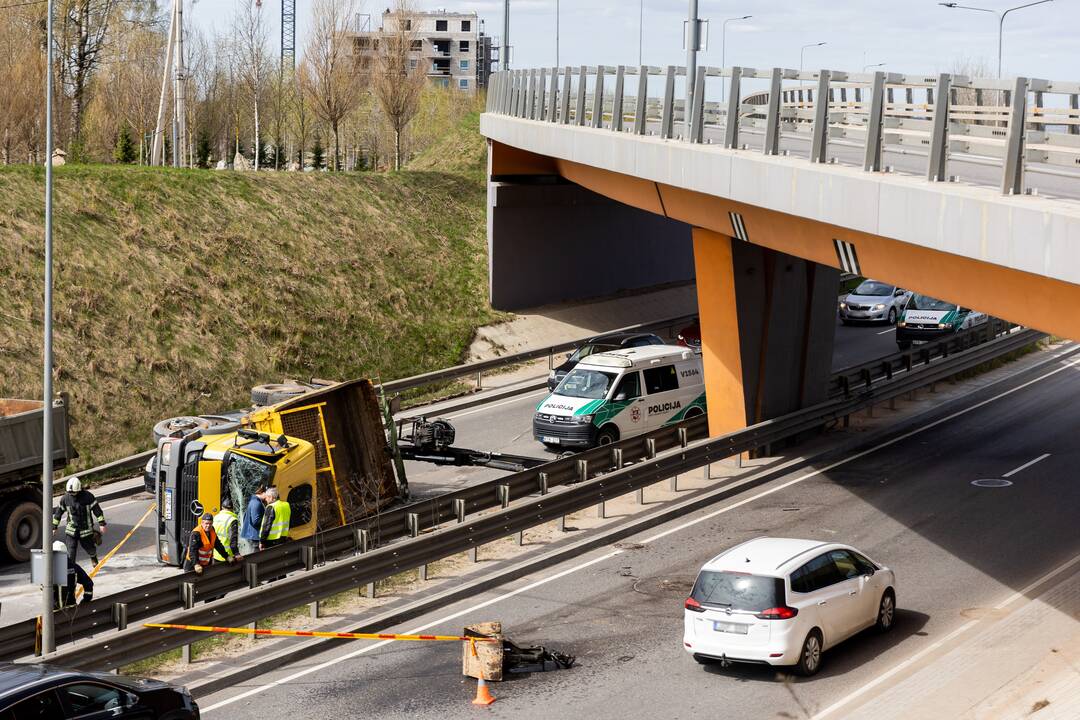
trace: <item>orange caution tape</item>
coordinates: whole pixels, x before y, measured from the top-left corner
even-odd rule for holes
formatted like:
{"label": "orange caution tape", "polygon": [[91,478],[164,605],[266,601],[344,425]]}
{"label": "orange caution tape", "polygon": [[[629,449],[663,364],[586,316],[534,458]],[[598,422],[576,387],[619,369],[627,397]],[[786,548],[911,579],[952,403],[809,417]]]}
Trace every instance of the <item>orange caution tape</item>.
{"label": "orange caution tape", "polygon": [[[98,572],[105,564],[130,538],[146,519],[157,507],[157,503],[152,503],[146,512],[142,517],[128,532],[117,545],[110,550],[89,573],[90,578],[95,577]],[[80,598],[85,589],[80,585],[76,590],[76,598]]]}
{"label": "orange caution tape", "polygon": [[501,642],[500,638],[430,635],[386,634],[288,630],[217,627],[208,626],[144,623],[143,627],[152,628],[249,635],[291,637],[318,637],[338,639],[418,641],[444,641],[469,642],[475,655],[475,642]]}

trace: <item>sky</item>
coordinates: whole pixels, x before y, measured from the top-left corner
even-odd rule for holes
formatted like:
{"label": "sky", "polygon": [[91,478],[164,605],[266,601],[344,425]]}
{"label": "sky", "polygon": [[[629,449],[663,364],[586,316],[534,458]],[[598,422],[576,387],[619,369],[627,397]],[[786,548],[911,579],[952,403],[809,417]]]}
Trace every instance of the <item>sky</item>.
{"label": "sky", "polygon": [[[798,69],[801,46],[824,41],[825,45],[804,49],[805,68],[861,71],[864,65],[883,63],[882,71],[917,74],[953,71],[959,62],[984,66],[988,75],[996,74],[998,18],[992,13],[940,7],[935,0],[699,0],[699,16],[710,21],[708,49],[699,54],[699,64],[764,68],[777,66]],[[686,64],[682,40],[688,0],[510,0],[512,63],[516,69],[555,65],[556,4],[560,6],[559,65],[637,65],[639,55],[639,30],[643,24],[642,60],[649,65]],[[1005,23],[1003,76],[1023,75],[1054,80],[1080,80],[1080,0],[1054,0],[1009,14]],[[502,37],[503,0],[414,0],[419,10],[478,11],[489,35]],[[185,11],[206,33],[226,27],[238,3],[253,0],[198,0]],[[312,0],[296,0],[298,55],[309,27]],[[273,39],[279,37],[280,0],[262,0]],[[969,0],[972,5],[998,10],[1022,4],[1024,0]],[[379,15],[391,2],[368,1],[360,12]],[[728,23],[722,64],[722,20],[750,14],[752,19]],[[644,22],[639,25],[639,12],[643,10]]]}

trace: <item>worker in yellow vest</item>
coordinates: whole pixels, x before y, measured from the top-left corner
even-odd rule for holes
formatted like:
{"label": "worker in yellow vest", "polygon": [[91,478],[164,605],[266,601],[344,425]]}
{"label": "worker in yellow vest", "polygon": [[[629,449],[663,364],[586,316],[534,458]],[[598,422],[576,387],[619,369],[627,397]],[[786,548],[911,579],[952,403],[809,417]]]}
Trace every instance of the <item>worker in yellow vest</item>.
{"label": "worker in yellow vest", "polygon": [[242,559],[238,546],[238,515],[234,512],[231,498],[225,497],[222,501],[220,510],[213,520],[213,527],[225,551],[224,554],[215,549],[213,556],[215,562],[233,561]]}
{"label": "worker in yellow vest", "polygon": [[272,487],[267,489],[266,494],[268,503],[263,519],[260,537],[260,550],[279,545],[289,540],[289,534],[291,514],[291,509],[289,503],[281,499],[277,488]]}

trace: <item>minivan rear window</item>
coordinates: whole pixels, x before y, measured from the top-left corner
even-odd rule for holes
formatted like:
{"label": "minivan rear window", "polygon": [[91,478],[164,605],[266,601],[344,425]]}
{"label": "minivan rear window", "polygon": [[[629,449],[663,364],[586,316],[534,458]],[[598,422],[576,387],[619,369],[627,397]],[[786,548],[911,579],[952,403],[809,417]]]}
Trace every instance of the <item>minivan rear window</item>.
{"label": "minivan rear window", "polygon": [[726,609],[751,611],[757,613],[767,609],[785,605],[784,582],[781,578],[754,575],[742,573],[715,571],[701,571],[690,596],[703,605],[719,607]]}

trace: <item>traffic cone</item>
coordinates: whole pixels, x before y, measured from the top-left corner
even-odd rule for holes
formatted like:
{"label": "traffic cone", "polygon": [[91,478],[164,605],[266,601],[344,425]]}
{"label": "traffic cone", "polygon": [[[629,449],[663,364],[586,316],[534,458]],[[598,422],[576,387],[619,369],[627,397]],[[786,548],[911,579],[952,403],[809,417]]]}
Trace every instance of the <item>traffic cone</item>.
{"label": "traffic cone", "polygon": [[494,703],[496,699],[491,693],[484,678],[478,679],[477,693],[475,698],[472,702],[472,704],[485,706]]}

